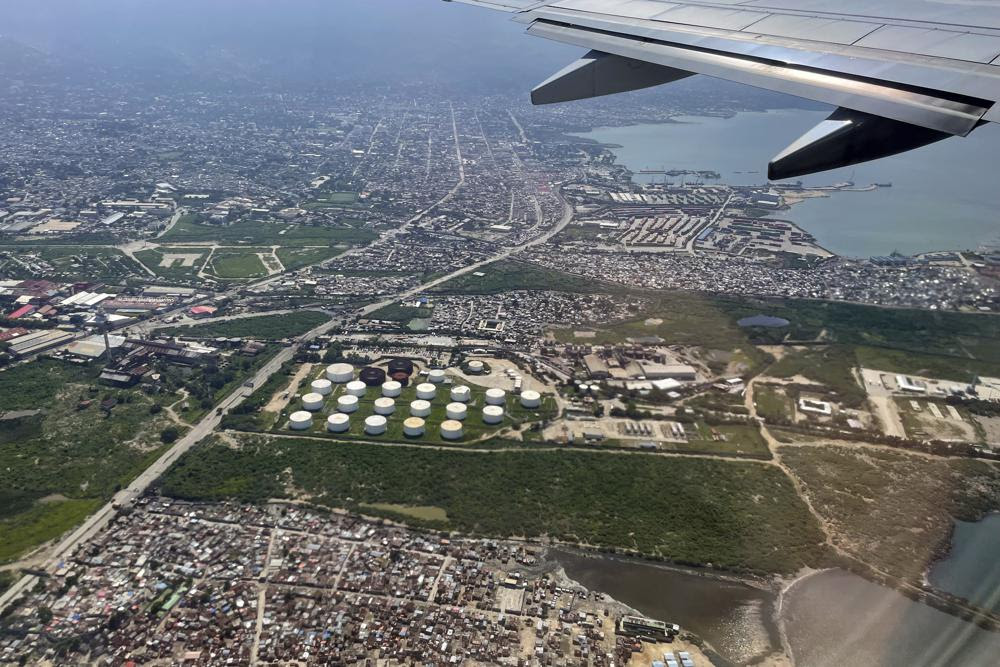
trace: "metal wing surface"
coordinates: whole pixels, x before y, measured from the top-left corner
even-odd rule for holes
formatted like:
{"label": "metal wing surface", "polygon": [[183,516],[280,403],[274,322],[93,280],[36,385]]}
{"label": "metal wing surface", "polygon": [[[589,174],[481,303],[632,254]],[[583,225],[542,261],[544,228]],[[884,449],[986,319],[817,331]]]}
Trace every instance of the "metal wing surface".
{"label": "metal wing surface", "polygon": [[995,104],[1000,98],[1000,1],[984,0],[454,0],[513,13],[530,34],[590,49],[586,56],[550,78],[531,93],[534,102],[540,104],[592,97],[657,85],[695,74],[707,75],[827,103],[838,109],[826,120],[783,151],[769,164],[769,177],[777,179],[853,164],[905,151],[954,135],[965,136],[982,123],[1000,120]]}

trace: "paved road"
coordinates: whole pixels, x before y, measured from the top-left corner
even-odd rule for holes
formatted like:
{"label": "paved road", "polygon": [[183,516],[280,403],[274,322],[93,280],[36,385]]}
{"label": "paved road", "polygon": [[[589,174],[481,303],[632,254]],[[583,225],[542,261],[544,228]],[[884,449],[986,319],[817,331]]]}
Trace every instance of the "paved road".
{"label": "paved road", "polygon": [[[241,403],[249,392],[242,385],[224,399],[186,434],[181,438],[127,487],[118,492],[115,496],[49,552],[44,570],[54,572],[63,560],[79,546],[105,528],[115,516],[118,508],[138,498],[187,451],[217,428],[222,418],[219,412],[225,413]],[[299,346],[339,325],[340,320],[331,320],[302,336],[299,345],[284,348],[256,372],[251,380],[255,387],[264,382],[286,362],[292,359]],[[39,579],[33,575],[26,575],[18,581],[0,597],[0,611],[4,610],[11,602],[33,586]]]}
{"label": "paved road", "polygon": [[[225,413],[243,401],[248,391],[242,386],[222,401],[127,487],[121,491],[50,551],[44,570],[51,573],[57,570],[62,561],[80,545],[104,529],[116,515],[119,507],[137,499],[186,452],[217,428],[222,418],[219,412]],[[520,251],[546,242],[565,228],[573,218],[572,208],[564,201],[564,215],[552,229],[521,246],[507,248],[495,255],[418,286],[378,304],[372,304],[361,309],[360,314],[365,315],[384,306],[426,290],[497,261],[503,260]],[[302,345],[342,324],[342,319],[332,319],[302,336],[296,345],[285,348],[258,370],[252,379],[255,388],[264,382],[286,362],[290,360]],[[26,575],[10,587],[0,598],[0,612],[6,609],[10,603],[32,588],[39,578],[34,575]],[[408,223],[418,220],[440,202],[413,217]],[[461,186],[461,182],[442,201],[449,199]],[[382,240],[393,237],[397,232],[391,232]]]}

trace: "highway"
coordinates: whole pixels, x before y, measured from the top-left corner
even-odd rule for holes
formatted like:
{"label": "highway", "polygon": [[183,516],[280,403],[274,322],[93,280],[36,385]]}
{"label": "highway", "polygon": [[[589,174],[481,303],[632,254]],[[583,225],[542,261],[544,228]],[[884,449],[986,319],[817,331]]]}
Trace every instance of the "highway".
{"label": "highway", "polygon": [[[44,570],[50,573],[55,572],[63,561],[80,545],[107,527],[117,513],[118,508],[127,505],[144,494],[148,488],[184,454],[219,426],[223,414],[241,403],[250,392],[245,386],[241,386],[224,399],[140,475],[60,542],[49,552]],[[264,382],[286,362],[291,360],[301,345],[339,325],[341,320],[330,320],[302,336],[298,344],[284,348],[258,370],[250,380],[255,388]],[[26,575],[13,584],[0,598],[0,613],[23,593],[31,589],[38,580],[36,575]]]}
{"label": "highway", "polygon": [[[44,570],[52,574],[76,548],[107,527],[117,514],[118,508],[128,505],[138,498],[183,455],[218,427],[224,414],[242,402],[249,393],[246,387],[241,386],[223,400],[157,459],[154,463],[49,551]],[[495,255],[418,286],[378,303],[366,306],[357,313],[363,316],[396,301],[407,298],[497,261],[503,260],[520,251],[546,242],[565,228],[573,218],[573,208],[564,201],[563,217],[548,231],[523,245],[507,248]],[[337,318],[324,323],[300,337],[294,345],[284,348],[256,372],[250,380],[256,388],[263,383],[286,362],[292,359],[301,346],[341,325],[345,319]],[[23,594],[31,589],[40,578],[35,575],[25,575],[0,596],[0,613]],[[436,204],[408,221],[407,225],[425,215]],[[396,230],[383,237],[383,242],[400,231]],[[184,309],[179,307],[165,316]]]}

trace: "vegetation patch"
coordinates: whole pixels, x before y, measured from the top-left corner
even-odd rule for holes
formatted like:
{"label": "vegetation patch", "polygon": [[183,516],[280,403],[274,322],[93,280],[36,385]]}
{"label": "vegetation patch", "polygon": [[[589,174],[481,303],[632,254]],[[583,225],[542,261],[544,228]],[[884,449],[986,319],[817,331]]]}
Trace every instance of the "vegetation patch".
{"label": "vegetation patch", "polygon": [[[62,245],[41,245],[35,246],[18,244],[16,245],[0,245],[0,273],[10,278],[21,278],[44,277],[50,280],[74,281],[83,280],[99,280],[117,283],[129,278],[145,274],[137,263],[118,249],[106,246]],[[34,255],[51,266],[52,270],[40,272],[32,270],[22,262],[26,255]]]}
{"label": "vegetation patch", "polygon": [[568,451],[507,450],[488,453],[352,444],[338,445],[308,439],[247,437],[240,450],[208,440],[189,452],[162,479],[162,491],[178,498],[263,501],[271,497],[288,497],[290,488],[302,489],[315,502],[355,509],[377,503],[440,508],[447,513],[449,527],[468,533],[501,536],[549,537],[601,547],[627,549],[676,562],[769,572],[792,572],[804,565],[823,562],[822,534],[786,476],[776,467],[762,464]]}
{"label": "vegetation patch", "polygon": [[226,252],[218,251],[213,254],[211,261],[211,269],[213,274],[222,279],[231,280],[237,280],[264,277],[268,275],[267,269],[259,255],[253,252]]}
{"label": "vegetation patch", "polygon": [[[475,272],[466,273],[437,287],[432,291],[456,294],[492,294],[516,290],[550,290],[575,293],[594,293],[611,294],[628,291],[621,286],[611,283],[574,275],[518,261],[506,260],[488,265]],[[474,273],[481,273],[486,275],[478,276]]]}
{"label": "vegetation patch", "polygon": [[308,247],[280,248],[275,252],[286,271],[293,271],[308,266],[319,263],[337,256],[344,251],[344,247],[328,246],[326,247]]}
{"label": "vegetation patch", "polygon": [[38,504],[29,511],[17,515],[10,519],[0,520],[0,562],[9,562],[33,548],[48,541],[56,538],[80,523],[104,502],[100,499],[80,499]]}
{"label": "vegetation patch", "polygon": [[954,520],[976,521],[989,511],[1000,510],[1000,466],[978,460],[932,458],[894,451],[833,445],[815,446],[779,447],[782,459],[801,481],[812,505],[834,531],[836,544],[859,559],[878,569],[904,579],[919,580],[926,568],[947,548]]}
{"label": "vegetation patch", "polygon": [[416,319],[426,319],[431,317],[433,313],[432,308],[407,306],[397,302],[384,307],[373,312],[368,316],[369,319],[378,320],[400,322],[404,322]]}
{"label": "vegetation patch", "polygon": [[434,522],[447,523],[448,519],[447,512],[443,509],[439,507],[429,506],[412,506],[384,503],[377,503],[373,504],[359,504],[359,508],[365,511],[370,512],[374,511],[382,514],[395,515],[430,523]]}
{"label": "vegetation patch", "polygon": [[190,338],[208,338],[227,337],[246,338],[260,340],[279,340],[302,335],[329,320],[329,316],[321,312],[303,310],[279,315],[263,315],[256,317],[248,317],[208,323],[176,327],[160,330],[163,335]]}
{"label": "vegetation patch", "polygon": [[[104,502],[143,471],[162,450],[161,432],[172,424],[155,399],[137,390],[113,390],[96,385],[92,369],[42,360],[0,372],[0,403],[4,410],[40,409],[41,413],[0,423],[0,544],[5,558],[11,558],[74,525],[96,504]],[[47,496],[59,499],[54,502],[42,502]]]}
{"label": "vegetation patch", "polygon": [[166,243],[208,243],[224,245],[273,246],[327,246],[339,243],[366,243],[377,236],[369,230],[359,229],[351,225],[333,226],[318,226],[268,222],[251,220],[230,224],[210,224],[199,222],[198,215],[183,216],[160,240]]}
{"label": "vegetation patch", "polygon": [[824,386],[835,399],[847,406],[858,407],[866,400],[866,393],[857,380],[855,373],[856,368],[855,361],[850,349],[834,345],[831,346],[812,347],[789,353],[768,368],[766,373],[770,376],[785,379],[800,376]]}

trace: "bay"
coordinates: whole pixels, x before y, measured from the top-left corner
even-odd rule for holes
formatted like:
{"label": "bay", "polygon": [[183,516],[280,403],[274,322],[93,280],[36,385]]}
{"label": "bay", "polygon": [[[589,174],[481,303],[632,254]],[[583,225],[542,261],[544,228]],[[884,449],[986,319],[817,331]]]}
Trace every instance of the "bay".
{"label": "bay", "polygon": [[853,574],[837,570],[824,571],[799,581],[786,592],[780,613],[797,667],[840,667],[845,664],[878,667],[927,667],[943,665],[997,665],[1000,654],[1000,633],[989,631],[907,598],[895,591],[875,584]]}
{"label": "bay", "polygon": [[554,549],[549,555],[563,567],[568,577],[591,590],[602,592],[650,617],[677,624],[705,640],[733,665],[747,664],[755,658],[780,650],[780,639],[772,616],[776,595],[747,585],[633,560],[581,554]]}
{"label": "bay", "polygon": [[930,583],[937,588],[965,598],[980,606],[1000,612],[1000,515],[992,514],[977,522],[956,522],[950,550],[948,556],[934,565],[929,574]]}
{"label": "bay", "polygon": [[[975,249],[986,243],[1000,243],[1000,159],[1000,128],[990,123],[965,138],[955,137],[902,155],[801,178],[806,185],[827,185],[850,180],[860,186],[891,182],[893,187],[867,192],[836,192],[830,197],[805,201],[782,214],[815,236],[822,247],[845,257],[867,257],[900,252],[907,255],[930,251]],[[680,117],[673,123],[598,128],[578,136],[621,147],[612,149],[620,163],[635,172],[645,169],[669,170],[678,169],[717,171],[723,184],[741,185],[766,184],[766,163],[787,145],[827,116],[826,112],[788,109],[765,112],[740,113],[731,118],[705,117]],[[636,173],[636,180],[663,180],[662,176],[646,176]]]}

